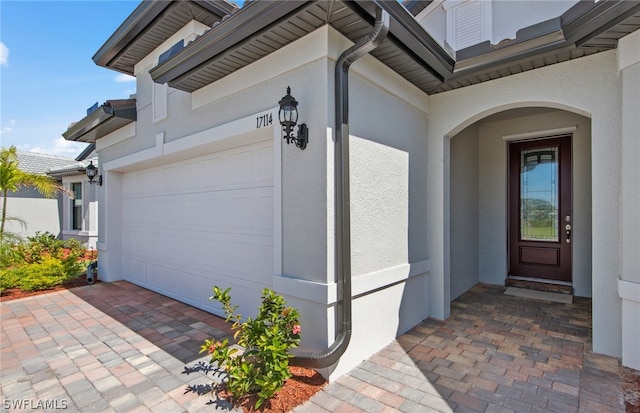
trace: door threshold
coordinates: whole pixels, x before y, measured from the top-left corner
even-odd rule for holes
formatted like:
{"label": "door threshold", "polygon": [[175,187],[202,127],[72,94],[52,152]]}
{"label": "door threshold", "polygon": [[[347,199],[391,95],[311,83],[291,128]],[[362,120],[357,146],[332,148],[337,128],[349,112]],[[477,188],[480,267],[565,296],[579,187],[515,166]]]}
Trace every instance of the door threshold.
{"label": "door threshold", "polygon": [[559,281],[517,276],[508,276],[505,281],[505,285],[509,287],[515,287],[534,290],[572,295],[573,293],[572,283],[570,282]]}

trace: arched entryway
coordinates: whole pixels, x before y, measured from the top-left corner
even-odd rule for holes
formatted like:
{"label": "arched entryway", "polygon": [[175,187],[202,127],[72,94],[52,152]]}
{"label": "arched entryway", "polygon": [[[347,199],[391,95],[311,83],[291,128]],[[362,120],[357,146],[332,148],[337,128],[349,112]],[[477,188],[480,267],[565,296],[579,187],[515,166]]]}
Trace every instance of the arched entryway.
{"label": "arched entryway", "polygon": [[572,205],[570,250],[572,258],[570,281],[563,283],[571,287],[575,296],[591,296],[592,239],[591,192],[591,119],[566,110],[541,106],[508,109],[491,114],[466,125],[445,143],[445,172],[445,184],[448,188],[449,248],[450,300],[455,298],[479,282],[503,285],[509,273],[509,198],[508,149],[510,143],[550,137],[568,136],[571,144],[570,155],[571,164],[572,192],[570,196]]}

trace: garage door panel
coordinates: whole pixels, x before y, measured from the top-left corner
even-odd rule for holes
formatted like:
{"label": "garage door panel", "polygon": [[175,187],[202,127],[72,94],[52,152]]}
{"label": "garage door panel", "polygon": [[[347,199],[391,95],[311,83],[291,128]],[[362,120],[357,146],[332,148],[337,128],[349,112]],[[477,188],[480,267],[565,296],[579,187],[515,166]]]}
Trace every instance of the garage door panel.
{"label": "garage door panel", "polygon": [[265,147],[262,147],[255,151],[255,155],[254,182],[257,184],[262,184],[272,186],[274,173],[273,164],[273,149],[270,145]]}
{"label": "garage door panel", "polygon": [[232,186],[241,186],[254,183],[254,168],[253,149],[240,152],[231,154],[226,160],[226,169],[225,167],[226,177],[225,182]]}
{"label": "garage door panel", "polygon": [[244,304],[238,302],[244,314],[251,310],[246,305],[254,308],[264,286],[270,286],[273,269],[273,148],[270,142],[261,142],[143,171],[128,173],[123,176],[123,191],[122,266],[125,279],[207,310],[220,309],[209,301],[213,286],[232,287],[235,296],[243,296]]}

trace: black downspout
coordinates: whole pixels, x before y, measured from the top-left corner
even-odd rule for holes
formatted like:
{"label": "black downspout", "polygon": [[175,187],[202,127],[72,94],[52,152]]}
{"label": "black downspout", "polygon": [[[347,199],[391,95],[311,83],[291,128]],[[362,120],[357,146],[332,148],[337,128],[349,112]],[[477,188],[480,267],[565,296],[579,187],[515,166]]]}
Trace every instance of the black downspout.
{"label": "black downspout", "polygon": [[318,368],[329,367],[338,361],[347,348],[351,337],[352,327],[351,253],[350,216],[350,176],[349,165],[348,72],[350,65],[358,59],[378,47],[386,37],[389,29],[389,14],[380,8],[376,8],[376,18],[374,28],[370,34],[342,53],[336,62],[335,75],[335,148],[334,167],[335,189],[335,269],[337,280],[338,311],[337,318],[340,322],[337,326],[338,334],[333,344],[326,351],[295,356],[290,362],[291,365]]}

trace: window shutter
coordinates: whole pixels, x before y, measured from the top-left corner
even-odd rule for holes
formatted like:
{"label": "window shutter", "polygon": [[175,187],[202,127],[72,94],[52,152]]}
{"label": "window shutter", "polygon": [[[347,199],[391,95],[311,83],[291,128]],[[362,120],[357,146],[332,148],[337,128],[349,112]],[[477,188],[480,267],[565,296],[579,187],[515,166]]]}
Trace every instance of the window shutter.
{"label": "window shutter", "polygon": [[156,122],[166,118],[167,116],[167,84],[163,84],[153,83],[153,118],[154,122]]}
{"label": "window shutter", "polygon": [[454,9],[455,17],[455,45],[457,50],[482,42],[483,23],[482,2],[477,1],[463,3]]}
{"label": "window shutter", "polygon": [[447,17],[447,43],[455,50],[460,50],[487,40],[491,40],[492,31],[491,20],[491,1],[486,0],[466,0],[464,1],[445,1],[444,6]]}

